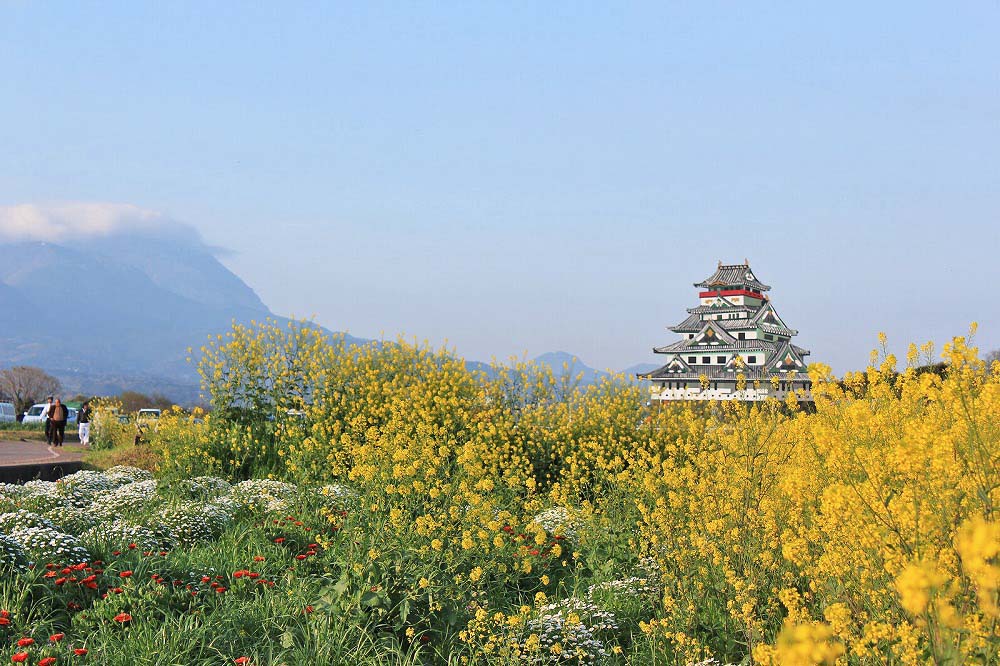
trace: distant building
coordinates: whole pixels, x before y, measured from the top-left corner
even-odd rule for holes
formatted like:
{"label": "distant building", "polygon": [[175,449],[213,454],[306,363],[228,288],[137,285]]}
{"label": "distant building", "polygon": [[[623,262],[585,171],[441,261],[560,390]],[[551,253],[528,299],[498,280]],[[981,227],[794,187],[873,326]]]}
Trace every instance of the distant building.
{"label": "distant building", "polygon": [[[784,400],[793,389],[800,400],[811,401],[810,386],[804,358],[811,352],[793,344],[790,339],[799,332],[788,327],[779,316],[766,293],[771,288],[757,279],[748,263],[724,266],[720,261],[715,274],[693,286],[701,288],[699,306],[687,310],[689,317],[669,329],[680,336],[681,340],[652,350],[665,356],[665,365],[641,378],[651,380],[651,402],[682,400],[762,400],[771,397]],[[744,381],[746,386],[739,391],[738,384]]]}

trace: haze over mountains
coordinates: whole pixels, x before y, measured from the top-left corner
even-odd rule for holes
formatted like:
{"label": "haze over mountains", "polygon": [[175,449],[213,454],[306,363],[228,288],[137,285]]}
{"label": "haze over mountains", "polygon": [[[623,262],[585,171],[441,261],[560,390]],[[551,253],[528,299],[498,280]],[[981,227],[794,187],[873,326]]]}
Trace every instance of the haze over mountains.
{"label": "haze over mountains", "polygon": [[[189,347],[198,348],[210,334],[226,332],[234,321],[245,323],[270,317],[285,322],[265,305],[253,290],[219,261],[216,249],[206,246],[192,229],[173,223],[124,225],[84,226],[77,223],[57,224],[19,219],[7,209],[0,209],[0,367],[22,364],[39,366],[62,379],[67,395],[78,391],[99,394],[116,393],[124,389],[161,393],[179,402],[190,403],[198,399],[198,381],[194,366],[187,361]],[[594,382],[604,375],[563,352],[553,352],[537,358],[561,374],[565,363],[573,375],[583,373],[582,384]],[[628,372],[646,371],[656,366],[645,364]]]}

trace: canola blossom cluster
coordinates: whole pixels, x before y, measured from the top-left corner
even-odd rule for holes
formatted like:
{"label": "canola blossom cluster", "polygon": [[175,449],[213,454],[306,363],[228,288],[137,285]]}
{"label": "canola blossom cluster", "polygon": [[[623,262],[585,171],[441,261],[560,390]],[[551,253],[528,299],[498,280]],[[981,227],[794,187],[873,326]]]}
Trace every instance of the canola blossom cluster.
{"label": "canola blossom cluster", "polygon": [[349,603],[357,632],[389,650],[462,663],[750,663],[767,664],[996,663],[1000,658],[1000,364],[985,364],[967,338],[954,338],[936,366],[931,346],[912,347],[903,367],[883,347],[866,370],[837,379],[821,363],[809,367],[813,401],[807,409],[796,402],[646,405],[643,387],[620,377],[582,388],[549,369],[517,362],[476,373],[451,353],[401,341],[352,348],[306,324],[236,326],[201,351],[199,367],[212,411],[165,414],[149,446],[158,454],[160,478],[220,477],[233,486],[199,496],[235,517],[306,529],[287,521],[308,487],[312,510],[337,539],[293,544],[312,567],[348,532],[336,567],[312,571],[332,585],[327,600],[309,604],[319,613]]}

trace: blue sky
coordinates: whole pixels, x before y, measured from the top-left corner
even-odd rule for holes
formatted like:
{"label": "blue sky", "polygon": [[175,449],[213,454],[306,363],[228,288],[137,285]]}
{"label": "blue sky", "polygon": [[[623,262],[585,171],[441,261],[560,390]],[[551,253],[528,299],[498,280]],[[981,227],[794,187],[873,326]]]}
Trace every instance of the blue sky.
{"label": "blue sky", "polygon": [[993,290],[1000,281],[1000,7],[995,3],[435,3],[102,3],[0,1],[0,205],[70,201],[115,202],[157,211],[197,228],[208,243],[228,249],[224,259],[277,313],[301,316],[365,337],[406,333],[478,359],[566,349],[593,366],[617,368],[656,359],[649,349],[675,337],[667,331],[697,299],[692,283],[710,274],[717,261],[749,260],[802,345],[840,372],[863,365],[880,329],[897,342],[948,339],[977,319],[981,347],[1000,348],[1000,319]]}

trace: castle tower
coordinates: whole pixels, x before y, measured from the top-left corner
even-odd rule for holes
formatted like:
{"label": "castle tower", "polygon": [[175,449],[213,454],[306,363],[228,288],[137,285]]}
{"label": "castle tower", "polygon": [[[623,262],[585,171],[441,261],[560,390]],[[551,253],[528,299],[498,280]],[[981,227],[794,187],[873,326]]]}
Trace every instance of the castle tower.
{"label": "castle tower", "polygon": [[[700,287],[698,306],[687,310],[689,317],[669,329],[680,336],[680,340],[652,350],[665,356],[665,365],[641,378],[651,380],[651,402],[678,400],[762,400],[769,397],[784,399],[791,390],[801,400],[811,400],[805,358],[810,352],[793,344],[790,340],[799,332],[788,327],[779,316],[766,293],[771,288],[757,279],[747,262],[726,266],[720,262],[714,274],[693,286]],[[741,378],[745,380],[745,388],[737,390]]]}

